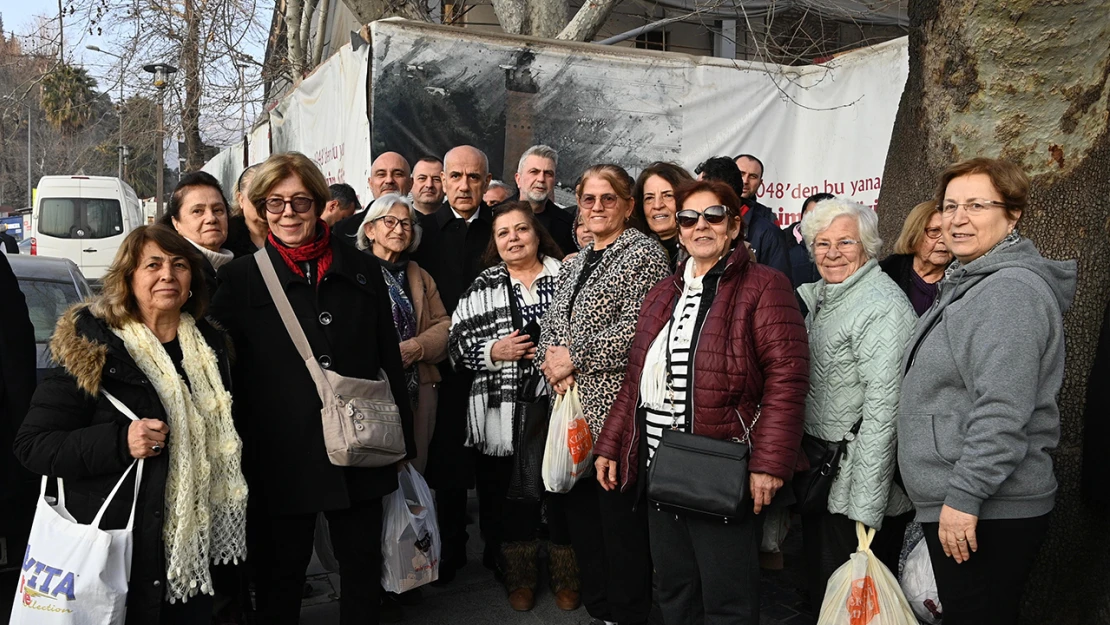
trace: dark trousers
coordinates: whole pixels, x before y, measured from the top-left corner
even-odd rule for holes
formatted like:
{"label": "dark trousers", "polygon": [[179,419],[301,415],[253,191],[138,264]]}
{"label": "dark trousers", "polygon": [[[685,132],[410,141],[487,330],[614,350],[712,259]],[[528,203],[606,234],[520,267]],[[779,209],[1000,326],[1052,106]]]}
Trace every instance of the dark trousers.
{"label": "dark trousers", "polygon": [[623,625],[635,625],[647,622],[651,608],[652,572],[647,529],[647,503],[644,497],[638,501],[636,492],[603,491],[592,474],[579,481],[563,499],[567,522],[580,573],[581,600],[590,616],[603,620],[616,621]]}
{"label": "dark trousers", "polygon": [[944,553],[938,537],[938,523],[922,523],[943,611],[945,625],[1012,625],[1018,622],[1021,597],[1036,556],[1047,532],[1049,515],[1020,519],[979,520],[976,527],[977,551],[971,553],[969,560],[958,564]]}
{"label": "dark trousers", "polygon": [[466,562],[466,544],[469,537],[466,530],[467,520],[467,488],[440,488],[435,490],[435,495],[437,518],[441,535],[442,555],[441,567],[459,568]]}
{"label": "dark trousers", "polygon": [[[811,606],[815,612],[819,612],[829,579],[834,571],[848,561],[851,555],[856,552],[859,543],[856,533],[856,522],[844,515],[824,512],[802,515],[803,550]],[[906,527],[913,517],[913,513],[909,512],[897,517],[885,517],[881,530],[877,531],[871,545],[871,550],[892,573],[897,576],[898,564]]]}
{"label": "dark trousers", "polygon": [[666,625],[686,625],[759,624],[759,549],[762,538],[763,515],[753,515],[742,522],[726,524],[715,520],[678,514],[650,506],[648,516],[652,561],[655,569],[656,595]]}
{"label": "dark trousers", "polygon": [[160,625],[210,625],[213,621],[214,597],[206,594],[200,594],[190,598],[187,602],[177,601],[171,604],[167,601],[163,601],[159,617]]}
{"label": "dark trousers", "polygon": [[[260,552],[251,556],[258,556],[256,588],[260,624],[265,625],[294,625],[298,624],[306,570],[312,555],[316,518],[314,514],[271,516],[256,515],[261,526],[255,528]],[[344,625],[378,624],[380,604],[382,505],[380,497],[356,503],[349,509],[325,512],[341,578],[339,624]]]}
{"label": "dark trousers", "polygon": [[479,502],[479,522],[481,534],[487,550],[495,550],[504,542],[520,542],[536,540],[539,532],[543,502],[547,502],[550,539],[553,544],[570,545],[570,539],[567,533],[564,507],[560,504],[565,495],[549,493],[543,494],[543,501],[526,501],[506,499],[513,465],[513,457],[498,457],[479,454],[476,463],[476,483]]}

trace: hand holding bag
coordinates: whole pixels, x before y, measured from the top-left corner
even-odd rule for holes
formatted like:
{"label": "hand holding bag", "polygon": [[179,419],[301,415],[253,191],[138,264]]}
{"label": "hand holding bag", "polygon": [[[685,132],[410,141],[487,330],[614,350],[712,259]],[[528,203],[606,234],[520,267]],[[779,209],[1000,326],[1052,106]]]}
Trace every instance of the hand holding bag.
{"label": "hand holding bag", "polygon": [[578,397],[577,384],[573,384],[563,395],[556,396],[550,420],[542,468],[543,481],[547,491],[555,493],[567,493],[592,467],[593,438]]}
{"label": "hand holding bag", "polygon": [[280,284],[272,262],[265,247],[255,252],[255,258],[272,299],[291,338],[315,383],[322,404],[321,413],[324,440],[329,460],[333,465],[370,468],[381,467],[396,463],[406,457],[406,446],[398,407],[392,395],[388,378],[383,369],[380,374],[380,380],[369,380],[344,376],[322,368],[315,358],[307,339]]}
{"label": "hand holding bag", "polygon": [[[550,389],[543,374],[530,361],[521,359],[517,366],[524,372],[519,380],[515,405],[513,447],[513,462],[506,497],[511,500],[534,502],[539,502],[544,490],[541,469],[549,427],[550,407],[549,403]],[[528,336],[533,343],[538,341],[540,334],[540,326],[534,318],[529,324],[524,324],[510,279],[507,275],[505,280],[513,328],[521,331],[521,335]]]}
{"label": "hand holding bag", "polygon": [[835,571],[828,582],[817,625],[917,625],[917,621],[893,574],[869,549],[876,530],[865,528],[864,523],[856,522],[856,531],[859,542],[857,552],[851,555],[849,561]]}
{"label": "hand holding bag", "polygon": [[[63,478],[57,478],[58,496],[55,505],[46,500],[47,475],[42,477],[40,495],[22,564],[10,621],[10,625],[123,625],[126,617],[126,606],[133,546],[133,529],[137,499],[142,478],[144,461],[140,459],[130,464],[115,485],[89,525],[77,523],[66,509]],[[124,529],[100,530],[103,516],[133,469],[135,473],[133,500],[127,525]],[[132,420],[138,420],[132,411],[105,390],[102,394],[118,409]]]}

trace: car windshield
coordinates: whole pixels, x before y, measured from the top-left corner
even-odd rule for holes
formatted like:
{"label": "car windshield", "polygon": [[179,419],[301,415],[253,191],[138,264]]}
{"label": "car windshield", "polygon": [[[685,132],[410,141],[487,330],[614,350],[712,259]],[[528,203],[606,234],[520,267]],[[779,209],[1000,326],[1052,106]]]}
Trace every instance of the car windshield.
{"label": "car windshield", "polygon": [[72,282],[19,279],[19,286],[25,297],[35,333],[35,339],[37,343],[48,343],[58,318],[73,304],[82,298]]}
{"label": "car windshield", "polygon": [[59,238],[101,239],[118,235],[123,232],[122,210],[118,200],[102,198],[44,198],[41,203],[38,230],[44,235]]}

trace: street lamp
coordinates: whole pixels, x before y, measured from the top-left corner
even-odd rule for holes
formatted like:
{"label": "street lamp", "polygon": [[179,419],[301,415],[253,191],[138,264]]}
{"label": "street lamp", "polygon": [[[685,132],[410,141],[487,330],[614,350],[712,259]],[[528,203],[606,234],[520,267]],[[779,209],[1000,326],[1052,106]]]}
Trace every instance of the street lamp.
{"label": "street lamp", "polygon": [[31,167],[32,161],[31,132],[32,133],[31,125],[32,121],[32,109],[30,104],[25,102],[10,95],[4,95],[3,99],[26,106],[28,115],[27,120],[27,207],[33,206],[32,175],[32,171]]}
{"label": "street lamp", "polygon": [[153,75],[154,85],[157,89],[159,94],[158,105],[158,123],[159,135],[157,145],[157,173],[156,196],[157,206],[156,219],[160,220],[163,216],[164,190],[164,149],[165,135],[164,112],[164,89],[168,83],[169,76],[177,71],[177,67],[164,63],[144,65],[143,70]]}
{"label": "street lamp", "polygon": [[121,63],[120,70],[120,92],[117,107],[119,126],[119,134],[117,150],[118,154],[118,176],[122,181],[123,177],[123,162],[124,158],[123,151],[123,116],[124,96],[123,92],[124,84],[124,71],[126,62],[123,57],[117,54],[103,50],[94,45],[86,45],[87,49],[92,51],[101,53],[119,59]]}

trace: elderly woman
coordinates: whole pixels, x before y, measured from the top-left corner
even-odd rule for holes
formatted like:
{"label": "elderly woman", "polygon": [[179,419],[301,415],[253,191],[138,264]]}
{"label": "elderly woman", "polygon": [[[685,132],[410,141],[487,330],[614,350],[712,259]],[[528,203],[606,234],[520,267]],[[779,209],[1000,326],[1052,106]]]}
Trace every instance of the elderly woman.
{"label": "elderly woman", "polygon": [[[526,382],[536,374],[533,361],[540,320],[555,295],[562,251],[539,222],[527,202],[505,202],[493,210],[493,236],[486,252],[486,263],[497,263],[482,272],[462,297],[453,315],[449,348],[453,364],[474,372],[468,411],[467,445],[481,452],[476,463],[483,538],[491,554],[498,552],[511,607],[519,611],[532,609],[537,578],[537,532],[540,522],[541,502],[538,491],[535,498],[521,496],[529,489],[528,480],[539,478],[513,469],[517,467],[539,467],[543,446],[524,445],[522,440],[526,430],[525,400],[535,400],[536,390],[527,388]],[[578,581],[575,563],[558,494],[547,495],[549,527],[552,531],[550,553],[552,589],[559,607],[568,611],[578,608]],[[546,413],[546,398],[539,409]],[[542,491],[542,483],[535,481],[535,488]]]}
{"label": "elderly woman", "polygon": [[[659,283],[648,294],[641,309],[626,376],[595,446],[597,478],[604,490],[645,491],[648,469],[665,430],[678,430],[722,440],[755,440],[748,468],[754,515],[732,524],[653,507],[648,512],[651,553],[656,575],[656,596],[666,623],[690,622],[694,614],[709,614],[729,623],[759,624],[759,579],[760,513],[793,474],[802,430],[809,355],[805,327],[788,279],[782,273],[755,263],[743,245],[731,246],[741,233],[740,200],[729,186],[719,181],[700,181],[682,184],[676,192],[678,236],[689,256],[678,274]],[[646,440],[646,455],[641,455],[640,440]]]}
{"label": "elderly woman", "polygon": [[261,253],[272,266],[320,367],[344,376],[372,380],[384,370],[400,414],[409,459],[415,456],[411,412],[394,321],[388,292],[377,260],[333,238],[320,216],[329,197],[327,183],[317,166],[306,156],[293,152],[273,155],[259,167],[251,186],[250,201],[265,214],[271,230],[262,252],[230,262],[219,274],[220,285],[212,304],[212,314],[229,330],[236,348],[236,406],[246,448],[246,474],[252,486],[252,559],[256,559],[256,595],[262,623],[297,624],[306,569],[311,558],[316,514],[324,511],[342,577],[340,623],[378,623],[381,565],[380,541],[366,539],[382,535],[382,497],[398,488],[396,465],[366,468],[332,465],[325,447],[318,389],[281,318],[259,267]]}
{"label": "elderly woman", "polygon": [[880,262],[880,266],[905,292],[918,316],[924,315],[936,298],[939,284],[952,257],[942,237],[941,214],[936,208],[936,202],[931,200],[919,204],[912,209],[895,244],[894,253]]}
{"label": "elderly woman", "polygon": [[[655,241],[634,227],[633,180],[622,167],[610,164],[594,165],[583,174],[576,191],[578,207],[595,239],[562,268],[554,300],[543,318],[541,336],[535,360],[557,393],[565,393],[572,384],[577,384],[584,413],[594,438],[601,430],[625,373],[640,306],[649,289],[669,274],[665,252]],[[651,602],[651,575],[645,505],[637,505],[636,493],[606,492],[588,478],[575,485],[566,499],[569,526],[582,577],[582,601],[592,617],[631,625],[647,621]]]}
{"label": "elderly woman", "polygon": [[[237,561],[246,557],[245,524],[247,486],[240,468],[241,443],[232,419],[227,338],[204,318],[208,297],[202,274],[203,259],[194,246],[163,225],[138,227],[126,237],[104,279],[102,293],[90,302],[77,305],[59,319],[50,347],[58,365],[35,391],[32,406],[15,439],[15,454],[30,471],[65,479],[67,511],[80,523],[90,523],[118,480],[136,458],[146,460],[135,515],[126,622],[130,624],[183,623],[210,624],[213,606],[210,564]],[[108,507],[101,529],[123,529],[131,512],[130,497],[116,497]],[[134,421],[117,410],[105,395],[108,391],[140,418]],[[121,492],[134,492],[133,476],[121,486]]]}
{"label": "elderly woman", "polygon": [[[574,216],[574,230],[573,234],[577,248],[579,251],[595,239],[587,227],[586,220],[587,214],[583,211],[576,208]],[[579,252],[576,251],[567,255],[563,258],[563,263],[568,262],[574,258]]]}
{"label": "elderly woman", "polygon": [[183,176],[172,193],[166,214],[162,217],[162,223],[172,227],[182,236],[196,247],[204,259],[202,275],[209,293],[215,293],[217,270],[235,258],[232,251],[222,248],[228,237],[228,223],[227,204],[218,181],[210,173],[198,171]]}
{"label": "elderly woman", "polygon": [[234,191],[235,206],[233,214],[228,223],[228,234],[226,247],[232,251],[236,258],[254,253],[258,249],[263,247],[269,231],[264,211],[260,211],[249,201],[250,185],[256,172],[258,165],[253,165],[244,169],[237,180]]}
{"label": "elderly woman", "polygon": [[667,251],[671,273],[675,271],[680,254],[679,239],[679,229],[675,219],[676,207],[675,193],[680,184],[693,180],[692,176],[683,168],[672,163],[662,162],[653,162],[643,170],[637,180],[634,193],[636,204],[635,214],[643,221],[654,236]]}
{"label": "elderly woman", "polygon": [[419,247],[421,235],[419,216],[410,199],[396,194],[386,194],[372,202],[365,214],[356,242],[358,249],[372,252],[377,259],[389,294],[410,401],[414,407],[414,433],[416,444],[416,456],[412,463],[422,474],[427,463],[428,447],[434,429],[437,403],[437,386],[441,378],[436,364],[446,359],[448,331],[451,321],[441,300],[437,286],[431,276],[408,256]]}
{"label": "elderly woman", "polygon": [[1076,283],[1076,262],[1047,260],[1015,229],[1028,205],[1029,179],[1017,165],[996,159],[976,158],[953,165],[941,175],[936,197],[944,242],[956,260],[947,270],[937,304],[922,316],[904,361],[899,412],[899,462],[904,482],[925,533],[946,624],[1016,624],[1021,596],[1047,528],[1057,489],[1050,452],[1060,440],[1058,396],[1064,374],[1065,338],[1062,317],[1073,301]]}
{"label": "elderly woman", "polygon": [[[803,545],[812,605],[819,607],[830,575],[857,549],[856,521],[879,531],[871,549],[890,569],[895,571],[911,506],[903,491],[894,483],[896,439],[895,417],[898,404],[899,364],[917,319],[906,297],[890,277],[881,271],[875,258],[881,246],[874,210],[839,197],[820,202],[804,216],[801,229],[822,279],[797,289],[809,312],[806,317],[810,350],[810,387],[806,399],[805,433],[807,450],[827,450],[847,442],[826,502],[819,502],[803,514]],[[810,455],[811,466],[821,463],[821,455]]]}

